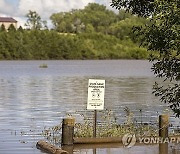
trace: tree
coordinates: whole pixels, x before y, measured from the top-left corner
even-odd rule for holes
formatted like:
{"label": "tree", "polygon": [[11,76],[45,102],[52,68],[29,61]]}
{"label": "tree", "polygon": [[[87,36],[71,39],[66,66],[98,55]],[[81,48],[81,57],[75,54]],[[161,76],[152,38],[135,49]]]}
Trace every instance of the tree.
{"label": "tree", "polygon": [[26,21],[25,26],[29,29],[36,30],[34,29],[39,30],[43,28],[46,28],[47,30],[47,22],[42,20],[41,19],[41,18],[36,11],[33,11],[29,10],[29,13],[26,14],[27,19],[27,23]]}
{"label": "tree", "polygon": [[8,31],[15,32],[16,30],[16,29],[13,24],[10,24],[9,29],[8,27]]}
{"label": "tree", "polygon": [[2,32],[7,30],[6,29],[3,23],[0,28],[1,33]]}
{"label": "tree", "polygon": [[139,37],[141,41],[141,45],[146,46],[151,53],[150,60],[153,64],[152,69],[157,78],[164,78],[164,83],[168,81],[169,82],[168,86],[164,86],[167,84],[160,85],[157,83],[155,83],[154,88],[154,95],[159,96],[161,101],[168,104],[168,105],[173,111],[178,118],[180,115],[180,58],[180,0],[167,1],[163,0],[112,0],[112,6],[118,9],[126,9],[126,11],[130,11],[134,14],[144,17],[148,18],[152,21],[149,24],[141,27],[134,27],[134,33]]}
{"label": "tree", "polygon": [[121,40],[129,38],[131,38],[134,42],[136,37],[134,37],[134,35],[132,31],[133,26],[141,26],[147,23],[148,21],[148,20],[136,16],[132,16],[132,15],[128,17],[126,17],[126,14],[122,14],[122,20],[119,21],[114,23],[109,26],[109,34],[114,35],[118,38],[122,39]]}
{"label": "tree", "polygon": [[90,3],[83,9],[76,10],[72,10],[69,12],[65,12],[55,13],[49,18],[51,19],[53,24],[56,31],[66,33],[80,33],[86,31],[87,28],[85,27],[88,25],[92,25],[94,30],[98,32],[101,32],[105,34],[108,34],[108,29],[109,25],[110,25],[118,19],[117,15],[112,11],[108,10],[104,5],[102,5],[95,3]]}
{"label": "tree", "polygon": [[74,14],[71,12],[59,12],[61,13],[56,13],[52,14],[50,18],[52,21],[52,22],[54,25],[55,30],[59,32],[66,33],[72,33],[73,31],[73,22]]}
{"label": "tree", "polygon": [[84,15],[82,20],[86,25],[89,24],[93,25],[94,29],[98,32],[104,32],[102,33],[106,34],[108,33],[108,29],[109,25],[110,25],[117,20],[117,17],[115,13],[114,12],[107,9],[106,6],[95,3],[89,3],[84,9],[83,11],[82,11]]}
{"label": "tree", "polygon": [[126,11],[131,12],[133,13],[131,14],[136,14],[143,17],[148,17],[150,16],[156,11],[154,3],[155,0],[112,0],[112,2],[111,6],[117,8],[115,9],[121,10],[126,9]]}
{"label": "tree", "polygon": [[21,25],[18,29],[19,32],[23,32],[24,31]]}

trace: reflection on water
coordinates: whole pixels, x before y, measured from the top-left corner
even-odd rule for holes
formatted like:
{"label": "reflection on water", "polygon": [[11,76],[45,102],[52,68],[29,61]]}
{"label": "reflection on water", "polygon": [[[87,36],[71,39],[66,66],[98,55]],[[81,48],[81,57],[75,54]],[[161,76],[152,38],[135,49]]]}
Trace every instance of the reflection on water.
{"label": "reflection on water", "polygon": [[[137,145],[130,148],[124,148],[123,145],[117,144],[118,145],[114,144],[107,145],[109,144],[106,145],[97,147],[94,145],[89,146],[89,150],[87,146],[86,149],[81,150],[81,152],[88,154],[100,154],[98,153],[103,154],[159,154],[158,149],[158,145],[147,145],[146,147],[141,145]],[[79,149],[78,145],[76,146],[75,147],[75,151],[78,151],[73,153],[78,154],[79,154],[78,147]],[[82,146],[81,148],[84,146],[80,145]],[[94,147],[94,149],[91,148]]]}
{"label": "reflection on water", "polygon": [[[151,116],[159,114],[166,108],[163,104],[159,103],[157,99],[151,94],[154,81],[153,75],[150,70],[151,63],[144,61],[122,61],[118,60],[112,61],[104,60],[106,61],[1,61],[0,64],[0,153],[5,154],[39,154],[43,152],[37,150],[35,146],[37,141],[42,138],[41,134],[43,129],[59,124],[63,118],[68,113],[72,113],[79,110],[86,110],[87,90],[88,78],[98,78],[106,80],[105,99],[105,108],[112,110],[116,117],[122,117],[123,115],[123,107],[128,106],[133,112],[139,112],[139,109],[142,109],[144,116],[144,121],[151,121]],[[127,153],[130,154],[134,149],[140,153],[154,153],[158,151],[156,146],[146,147],[136,146],[131,149],[118,148],[98,149],[96,153],[101,154]],[[41,63],[45,63],[49,66],[46,69],[38,68]],[[93,149],[86,149],[81,151],[81,153],[93,153]],[[119,122],[123,122],[121,118],[119,118]],[[75,153],[80,153],[78,149]]]}
{"label": "reflection on water", "polygon": [[159,154],[168,154],[168,143],[160,143],[159,146]]}

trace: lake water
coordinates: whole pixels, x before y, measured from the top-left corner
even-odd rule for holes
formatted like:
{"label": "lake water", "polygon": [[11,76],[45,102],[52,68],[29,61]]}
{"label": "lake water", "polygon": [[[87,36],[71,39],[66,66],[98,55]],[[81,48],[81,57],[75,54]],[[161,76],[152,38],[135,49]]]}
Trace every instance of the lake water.
{"label": "lake water", "polygon": [[[0,154],[41,154],[42,152],[36,148],[36,142],[41,139],[44,139],[41,134],[44,129],[61,123],[63,117],[65,117],[69,114],[81,112],[86,112],[87,96],[88,79],[106,79],[105,100],[105,108],[112,111],[120,123],[123,122],[124,108],[126,105],[136,116],[141,108],[143,116],[143,121],[147,122],[154,121],[153,116],[155,117],[164,112],[167,107],[151,94],[153,85],[155,80],[153,73],[151,71],[151,63],[144,60],[95,60],[91,61],[73,60],[68,61],[0,61]],[[115,148],[102,148],[97,149],[97,153],[100,154],[128,153],[129,154],[135,150],[133,148],[137,149],[143,153],[142,147],[135,146],[131,149]],[[146,148],[144,153],[157,153],[157,146],[151,146],[151,148]],[[74,153],[93,153],[92,149],[75,150],[77,151]],[[49,68],[40,68],[40,64],[47,64]],[[174,118],[173,122],[179,124],[178,120]],[[81,119],[78,118],[77,121]]]}

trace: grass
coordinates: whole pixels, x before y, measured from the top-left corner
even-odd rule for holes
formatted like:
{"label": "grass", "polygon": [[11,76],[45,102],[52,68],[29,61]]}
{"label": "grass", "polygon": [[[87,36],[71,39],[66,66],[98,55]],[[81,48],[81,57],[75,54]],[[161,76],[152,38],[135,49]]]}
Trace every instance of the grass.
{"label": "grass", "polygon": [[[101,119],[107,123],[98,123],[97,126],[97,137],[121,137],[125,134],[129,133],[131,134],[135,134],[138,136],[157,136],[158,134],[157,127],[153,126],[154,125],[144,124],[142,123],[138,124],[133,121],[133,117],[134,115],[130,110],[129,108],[125,107],[124,110],[126,114],[126,118],[123,124],[118,124],[116,120],[116,118],[111,110],[106,110],[104,111]],[[82,123],[76,123],[74,127],[74,137],[93,137],[93,123],[92,121],[88,119],[88,117],[83,116],[84,118],[84,122]],[[62,124],[59,124],[59,125],[46,129],[42,132],[42,135],[50,142],[54,144],[58,144],[61,143],[61,136],[62,128]]]}
{"label": "grass", "polygon": [[58,125],[48,128],[49,129],[44,128],[44,130],[43,130],[41,135],[45,137],[49,142],[53,144],[57,144],[61,143],[61,136],[62,128],[62,124],[59,125]]}
{"label": "grass", "polygon": [[43,63],[44,64],[39,65],[39,68],[48,68],[48,65]]}
{"label": "grass", "polygon": [[[138,124],[134,123],[133,118],[133,114],[130,110],[129,108],[125,107],[124,110],[126,113],[126,119],[124,123],[123,124],[119,124],[116,122],[116,118],[111,110],[106,110],[106,112],[104,112],[103,119],[106,123],[105,124],[101,124],[101,123],[97,125],[97,132],[96,136],[99,137],[121,137],[125,134],[129,133],[131,134],[135,134],[139,136],[157,136],[158,134],[155,127],[147,124]],[[74,128],[75,128],[74,136],[77,137],[93,137],[93,123],[88,120],[85,120],[84,123],[76,123]]]}

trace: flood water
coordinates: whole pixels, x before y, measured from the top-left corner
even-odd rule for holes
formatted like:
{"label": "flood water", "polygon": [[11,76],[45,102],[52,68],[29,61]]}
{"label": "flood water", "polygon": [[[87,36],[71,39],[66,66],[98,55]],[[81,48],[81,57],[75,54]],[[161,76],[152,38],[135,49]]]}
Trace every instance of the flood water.
{"label": "flood water", "polygon": [[[167,107],[156,99],[152,94],[152,87],[156,79],[151,71],[151,65],[148,61],[140,60],[95,60],[91,61],[72,60],[68,61],[0,61],[0,154],[43,154],[40,150],[36,149],[36,142],[41,139],[44,139],[41,134],[44,129],[61,123],[63,117],[65,117],[69,114],[74,113],[77,111],[85,111],[87,102],[87,93],[88,79],[106,79],[105,98],[105,109],[112,110],[120,123],[123,122],[123,110],[126,105],[128,107],[135,113],[141,109],[145,115],[143,121],[154,121],[152,117],[165,112]],[[117,148],[96,148],[96,154],[131,154],[137,151],[137,154],[147,154],[158,153],[158,147],[155,145],[150,147],[134,146],[133,148],[127,149],[121,147]],[[88,149],[75,149],[73,153],[93,154],[93,149],[86,148]],[[40,64],[47,64],[49,68],[40,68]],[[179,124],[179,120],[175,120],[175,124]]]}

